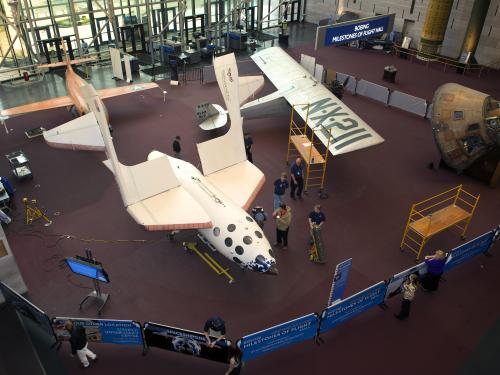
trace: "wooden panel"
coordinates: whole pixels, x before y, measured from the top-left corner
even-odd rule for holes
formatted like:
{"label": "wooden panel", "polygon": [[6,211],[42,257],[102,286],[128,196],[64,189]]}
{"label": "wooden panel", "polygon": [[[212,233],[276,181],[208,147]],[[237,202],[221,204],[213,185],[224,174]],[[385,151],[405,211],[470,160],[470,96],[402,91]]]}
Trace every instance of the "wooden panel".
{"label": "wooden panel", "polygon": [[461,208],[455,205],[451,205],[435,212],[433,214],[420,219],[410,224],[410,228],[424,237],[429,237],[434,235],[470,217],[470,214]]}
{"label": "wooden panel", "polygon": [[311,150],[311,143],[309,139],[304,135],[291,136],[292,142],[298,151],[305,162],[309,162],[309,155],[311,151],[311,160],[314,159],[314,163],[309,164],[323,164],[325,161],[322,155],[318,152],[316,148],[312,144],[312,153]]}

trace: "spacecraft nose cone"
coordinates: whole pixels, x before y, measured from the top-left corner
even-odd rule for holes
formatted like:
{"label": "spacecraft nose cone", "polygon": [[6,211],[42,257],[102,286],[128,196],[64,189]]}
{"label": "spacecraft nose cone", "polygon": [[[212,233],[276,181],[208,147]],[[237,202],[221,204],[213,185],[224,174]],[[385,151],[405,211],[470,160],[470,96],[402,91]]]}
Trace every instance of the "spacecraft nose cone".
{"label": "spacecraft nose cone", "polygon": [[273,265],[264,273],[271,275],[277,275],[279,274],[278,269],[276,266],[277,265]]}

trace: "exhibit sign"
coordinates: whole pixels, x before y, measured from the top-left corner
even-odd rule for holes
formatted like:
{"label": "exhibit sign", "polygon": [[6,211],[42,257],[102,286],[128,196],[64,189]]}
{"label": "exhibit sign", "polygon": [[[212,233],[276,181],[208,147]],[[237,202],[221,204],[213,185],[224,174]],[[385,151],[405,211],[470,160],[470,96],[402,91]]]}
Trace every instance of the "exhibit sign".
{"label": "exhibit sign", "polygon": [[[228,349],[231,342],[225,339],[218,341],[214,347],[208,347],[206,339],[203,333],[181,329],[150,322],[144,323],[144,335],[146,343],[148,347],[155,347],[192,356],[219,362],[228,363]],[[212,341],[217,338],[210,336]]]}
{"label": "exhibit sign", "polygon": [[139,322],[128,320],[116,320],[94,319],[59,317],[52,318],[52,326],[57,339],[63,341],[70,339],[70,333],[65,329],[65,325],[70,319],[74,326],[84,326],[88,341],[93,342],[144,346],[141,326]]}
{"label": "exhibit sign", "polygon": [[427,271],[427,265],[423,262],[415,266],[407,269],[394,275],[388,280],[387,285],[386,291],[385,298],[386,299],[390,298],[400,293],[401,293],[401,288],[403,283],[408,279],[411,274],[417,273],[421,278]]}
{"label": "exhibit sign", "polygon": [[321,315],[320,327],[319,332],[323,333],[348,320],[364,312],[374,306],[381,304],[384,300],[386,288],[386,284],[382,281],[350,297],[340,301],[335,302],[323,311]]}
{"label": "exhibit sign", "polygon": [[321,47],[343,44],[358,40],[391,32],[393,27],[395,14],[386,15],[371,17],[324,26],[319,26],[317,29],[315,50]]}
{"label": "exhibit sign", "polygon": [[444,268],[444,272],[447,272],[457,266],[473,257],[482,253],[488,250],[492,244],[495,233],[496,232],[492,230],[466,243],[451,250],[448,255],[446,263]]}
{"label": "exhibit sign", "polygon": [[352,258],[349,259],[337,264],[334,275],[332,285],[328,302],[326,306],[330,306],[334,301],[342,299],[347,283],[349,272],[352,265]]}
{"label": "exhibit sign", "polygon": [[54,337],[54,333],[52,327],[50,319],[44,312],[21,295],[7,285],[0,281],[0,289],[4,297],[6,302],[10,304],[21,314],[25,317],[31,320],[35,323],[45,332],[50,336]]}
{"label": "exhibit sign", "polygon": [[316,336],[318,324],[318,316],[314,312],[305,316],[283,323],[249,335],[245,336],[239,340],[238,344],[243,353],[243,360],[245,361],[253,359],[278,349],[310,339]]}

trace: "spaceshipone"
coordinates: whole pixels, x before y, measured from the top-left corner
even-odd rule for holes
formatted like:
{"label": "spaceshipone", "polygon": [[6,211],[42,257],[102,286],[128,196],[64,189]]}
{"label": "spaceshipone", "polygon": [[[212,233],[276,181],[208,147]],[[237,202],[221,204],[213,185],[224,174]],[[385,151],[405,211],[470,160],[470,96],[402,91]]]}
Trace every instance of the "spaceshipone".
{"label": "spaceshipone", "polygon": [[[109,130],[103,103],[91,85],[87,84],[82,89],[83,96],[90,109],[89,113],[72,121],[45,132],[44,137],[50,146],[82,150],[105,150],[108,159],[104,163],[114,174],[124,204],[128,212],[138,224],[143,225],[147,231],[197,229],[210,246],[241,267],[263,273],[276,275],[278,271],[270,244],[259,226],[245,210],[249,208],[265,181],[263,173],[246,159],[239,103],[240,85],[235,57],[231,54],[214,59],[214,65],[218,82],[231,119],[231,127],[226,134],[197,145],[203,170],[203,174],[191,164],[156,151],[150,153],[146,162],[127,167],[119,162]],[[243,90],[248,89],[248,81],[243,81]]]}

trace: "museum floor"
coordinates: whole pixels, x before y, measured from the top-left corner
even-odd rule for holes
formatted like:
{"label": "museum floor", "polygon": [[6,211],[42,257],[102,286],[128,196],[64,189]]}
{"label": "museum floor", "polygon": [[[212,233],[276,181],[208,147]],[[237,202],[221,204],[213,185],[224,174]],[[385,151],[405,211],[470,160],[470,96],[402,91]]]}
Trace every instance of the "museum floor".
{"label": "museum floor", "polygon": [[[105,154],[51,149],[39,138],[28,140],[23,131],[38,126],[53,127],[71,119],[65,108],[25,115],[6,121],[11,134],[0,136],[1,153],[22,149],[31,158],[34,180],[16,183],[18,210],[6,232],[29,291],[29,297],[50,316],[99,317],[91,304],[80,311],[77,305],[92,285],[61,267],[61,260],[90,248],[107,269],[112,283],[102,288],[112,296],[100,317],[154,322],[200,331],[206,319],[216,313],[226,320],[229,338],[233,339],[312,312],[322,312],[327,300],[335,264],[352,256],[353,266],[345,295],[351,295],[414,264],[414,255],[398,249],[411,204],[460,184],[482,198],[468,232],[469,240],[491,229],[500,223],[500,192],[468,177],[443,170],[430,170],[426,166],[437,157],[429,123],[423,119],[364,98],[345,94],[343,101],[386,140],[381,145],[329,159],[326,188],[330,198],[319,201],[315,190],[299,201],[288,201],[294,212],[288,250],[275,250],[280,274],[276,278],[242,271],[217,253],[212,255],[238,279],[232,286],[209,270],[197,257],[184,253],[182,241],[195,239],[195,231],[183,232],[171,243],[163,233],[145,232],[125,211],[113,177],[101,163]],[[323,335],[324,345],[305,342],[246,363],[244,374],[309,374],[332,373],[357,374],[489,374],[500,373],[500,362],[493,348],[499,348],[500,302],[498,295],[500,258],[497,244],[492,258],[478,257],[450,272],[436,294],[417,293],[409,321],[400,322],[393,317],[400,307],[400,298],[389,299],[387,312],[376,307]],[[151,90],[105,100],[114,129],[113,136],[118,156],[123,164],[138,164],[154,149],[171,154],[171,143],[175,135],[181,135],[184,159],[198,165],[196,143],[218,135],[201,132],[196,123],[194,112],[196,104],[205,101],[223,104],[216,84],[191,83],[173,88],[164,80],[157,83],[169,91],[165,103],[160,90]],[[458,82],[500,98],[500,75],[494,72],[483,78],[465,77],[396,58],[381,52],[334,48],[314,52],[310,45],[297,42],[289,52],[295,57],[302,53],[315,55],[324,66],[380,84],[384,66],[392,64],[398,67],[397,83],[389,87],[431,100],[434,89],[444,82]],[[152,348],[144,358],[139,348],[93,344],[100,359],[88,374],[222,374],[226,366]],[[254,163],[265,173],[267,182],[254,203],[272,209],[272,182],[284,171],[289,117],[243,122],[254,139]],[[315,203],[321,203],[327,216],[324,233],[328,262],[325,266],[309,262],[307,254],[307,215]],[[36,198],[54,221],[48,228],[38,223],[29,228],[22,223],[21,197]],[[431,240],[425,250],[450,249],[462,243],[458,235],[449,230]],[[79,373],[77,360],[69,357],[69,348],[64,344],[58,355],[68,373]],[[311,41],[311,26],[298,25],[305,41]],[[274,239],[274,223],[268,222],[264,229],[271,243]],[[13,95],[37,100],[27,88],[23,94],[16,88]],[[10,174],[6,160],[0,164],[0,175]],[[272,85],[267,81],[262,96],[273,91]],[[9,92],[2,87],[2,102]],[[65,239],[68,234],[78,239]]]}

